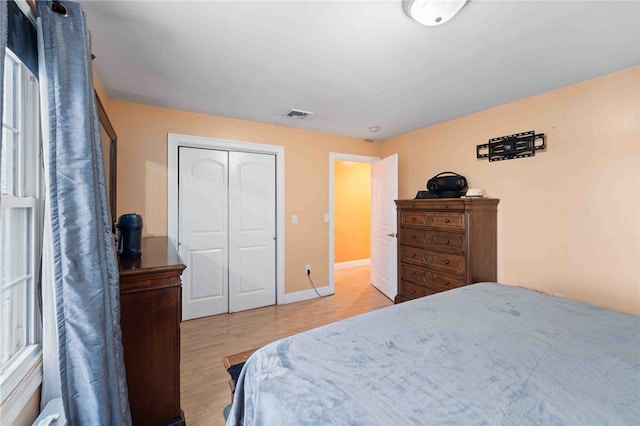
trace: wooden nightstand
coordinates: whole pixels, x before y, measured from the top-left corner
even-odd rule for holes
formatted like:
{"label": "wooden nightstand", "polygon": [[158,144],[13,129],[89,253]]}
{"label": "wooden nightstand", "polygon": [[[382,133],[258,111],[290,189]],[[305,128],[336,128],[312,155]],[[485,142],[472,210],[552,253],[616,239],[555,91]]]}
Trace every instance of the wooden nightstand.
{"label": "wooden nightstand", "polygon": [[225,368],[231,377],[229,384],[231,391],[231,402],[233,402],[233,397],[235,390],[235,385],[243,366],[248,359],[257,349],[252,349],[250,350],[226,356],[223,359],[223,364]]}

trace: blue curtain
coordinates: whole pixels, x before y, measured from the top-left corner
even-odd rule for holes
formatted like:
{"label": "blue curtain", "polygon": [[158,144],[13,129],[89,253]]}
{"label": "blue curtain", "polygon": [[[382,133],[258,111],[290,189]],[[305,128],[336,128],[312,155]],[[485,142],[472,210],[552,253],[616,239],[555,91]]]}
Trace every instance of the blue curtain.
{"label": "blue curtain", "polygon": [[67,420],[72,425],[126,425],[131,423],[121,340],[119,290],[119,278],[109,211],[97,113],[93,86],[89,37],[81,6],[72,2],[57,2],[66,8],[66,16],[52,11],[50,2],[37,1],[37,8],[42,30],[41,73],[41,82],[46,88],[43,123],[47,156],[46,170],[49,211],[51,218],[56,313],[61,394]]}

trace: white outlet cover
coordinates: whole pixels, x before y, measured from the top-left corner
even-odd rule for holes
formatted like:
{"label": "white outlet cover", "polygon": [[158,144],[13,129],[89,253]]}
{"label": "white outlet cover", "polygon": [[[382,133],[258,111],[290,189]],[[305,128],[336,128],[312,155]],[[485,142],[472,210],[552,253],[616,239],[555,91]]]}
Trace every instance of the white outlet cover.
{"label": "white outlet cover", "polygon": [[329,215],[330,214],[326,213],[324,215],[324,222],[329,222]]}
{"label": "white outlet cover", "polygon": [[292,224],[296,224],[298,223],[298,219],[297,214],[296,216],[295,214],[291,216]]}

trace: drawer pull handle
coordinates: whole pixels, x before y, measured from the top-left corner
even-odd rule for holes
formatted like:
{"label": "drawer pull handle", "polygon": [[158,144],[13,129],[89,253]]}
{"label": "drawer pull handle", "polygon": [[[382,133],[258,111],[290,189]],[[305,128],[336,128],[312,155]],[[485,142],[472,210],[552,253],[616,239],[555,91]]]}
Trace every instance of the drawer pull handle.
{"label": "drawer pull handle", "polygon": [[409,292],[409,294],[415,294],[416,290],[415,289],[411,289]]}
{"label": "drawer pull handle", "polygon": [[449,206],[445,204],[444,207],[446,210]]}
{"label": "drawer pull handle", "polygon": [[444,221],[445,223],[449,223],[451,221],[449,219],[445,219]]}
{"label": "drawer pull handle", "polygon": [[449,281],[444,281],[444,285],[448,286],[449,285]]}
{"label": "drawer pull handle", "polygon": [[449,260],[444,260],[444,264],[447,265],[449,264]]}
{"label": "drawer pull handle", "polygon": [[416,253],[411,253],[411,257],[414,258],[416,257]]}
{"label": "drawer pull handle", "polygon": [[417,273],[415,271],[411,271],[410,274],[412,276],[413,276]]}
{"label": "drawer pull handle", "polygon": [[444,241],[446,243],[444,244],[449,244],[450,242],[448,239]]}
{"label": "drawer pull handle", "polygon": [[415,240],[417,238],[416,235],[412,235],[412,239]]}
{"label": "drawer pull handle", "polygon": [[411,221],[414,222],[418,219],[416,217],[412,217]]}

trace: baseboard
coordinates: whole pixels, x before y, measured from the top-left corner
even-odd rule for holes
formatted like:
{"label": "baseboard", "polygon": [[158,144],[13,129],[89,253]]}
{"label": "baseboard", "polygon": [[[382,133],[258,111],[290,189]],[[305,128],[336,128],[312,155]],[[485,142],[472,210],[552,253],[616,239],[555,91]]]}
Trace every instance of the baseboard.
{"label": "baseboard", "polygon": [[[320,297],[316,293],[312,287],[311,289],[288,293],[284,294],[284,299],[281,304],[286,304],[315,298]],[[330,286],[326,286],[322,287],[318,287],[317,290],[319,294],[323,296],[333,294],[330,290]]]}
{"label": "baseboard", "polygon": [[[284,298],[279,304],[286,304],[311,299],[318,297],[313,288],[309,289],[290,293],[285,293]],[[338,263],[333,264],[335,270],[361,266],[370,265],[370,259],[362,259],[358,260]],[[318,293],[323,296],[333,294],[328,286],[323,287],[317,287]]]}
{"label": "baseboard", "polygon": [[371,261],[369,258],[367,259],[363,259],[351,261],[336,263],[334,263],[334,269],[336,270],[343,269],[360,266],[370,265]]}

